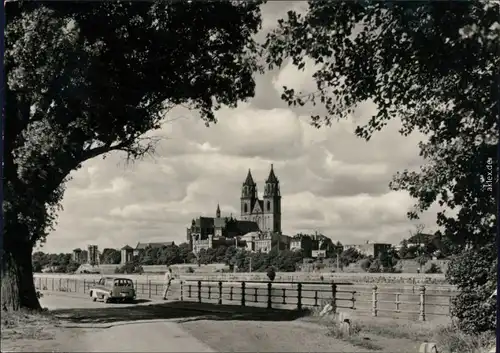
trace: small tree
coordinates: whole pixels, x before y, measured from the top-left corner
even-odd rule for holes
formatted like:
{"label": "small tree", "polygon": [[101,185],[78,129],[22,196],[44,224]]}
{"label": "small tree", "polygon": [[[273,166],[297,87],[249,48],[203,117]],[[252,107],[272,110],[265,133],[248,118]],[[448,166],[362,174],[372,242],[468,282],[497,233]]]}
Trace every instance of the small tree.
{"label": "small tree", "polygon": [[429,269],[426,270],[425,273],[432,274],[442,273],[442,272],[439,266],[438,266],[434,263],[432,263],[429,268]]}

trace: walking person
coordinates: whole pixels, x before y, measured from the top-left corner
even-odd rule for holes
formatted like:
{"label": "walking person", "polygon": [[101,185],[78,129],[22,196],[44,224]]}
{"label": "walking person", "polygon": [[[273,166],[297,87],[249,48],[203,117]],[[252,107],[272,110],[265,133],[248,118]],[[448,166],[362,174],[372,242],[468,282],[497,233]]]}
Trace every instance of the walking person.
{"label": "walking person", "polygon": [[165,300],[167,300],[168,291],[169,291],[173,277],[172,270],[169,266],[165,275],[164,279],[165,285],[164,289],[163,298]]}

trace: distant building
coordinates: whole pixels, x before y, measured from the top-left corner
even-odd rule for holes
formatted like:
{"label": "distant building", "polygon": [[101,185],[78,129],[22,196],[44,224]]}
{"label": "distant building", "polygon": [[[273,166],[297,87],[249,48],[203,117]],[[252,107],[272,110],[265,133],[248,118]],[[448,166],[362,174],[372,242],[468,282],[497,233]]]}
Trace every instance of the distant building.
{"label": "distant building", "polygon": [[99,264],[99,255],[98,246],[96,245],[88,245],[88,264],[92,265],[93,266],[98,266]]}
{"label": "distant building", "polygon": [[316,233],[312,235],[303,234],[299,234],[294,237],[290,240],[290,250],[297,250],[301,249],[302,250],[306,258],[323,258],[327,257],[334,248],[334,245],[331,239],[321,234]]}
{"label": "distant building", "polygon": [[366,256],[378,257],[381,252],[390,250],[392,248],[392,244],[371,242],[367,241],[366,243],[360,244],[351,244],[343,245],[343,250],[345,251],[349,249],[355,249],[362,254]]}
{"label": "distant building", "polygon": [[304,257],[308,258],[312,257],[313,242],[312,238],[308,235],[303,234],[299,234],[294,236],[290,239],[290,250],[294,251],[298,251],[302,250]]}
{"label": "distant building", "polygon": [[[250,169],[242,186],[240,202],[241,208],[240,220],[231,217],[222,217],[219,205],[217,207],[215,217],[201,217],[192,220],[191,225],[186,232],[187,241],[189,242],[191,251],[196,254],[203,249],[215,248],[222,245],[229,246],[248,247],[256,249],[252,251],[270,251],[273,243],[280,247],[288,246],[288,239],[281,234],[281,199],[279,182],[271,164],[271,169],[265,184],[264,196],[261,201],[258,197],[257,186],[254,181]],[[245,236],[250,233],[254,235]]]}
{"label": "distant building", "polygon": [[121,255],[121,259],[120,263],[121,265],[125,265],[125,264],[133,261],[133,257],[134,249],[128,245],[123,246],[120,251]]}
{"label": "distant building", "polygon": [[82,262],[82,250],[79,248],[77,248],[73,250],[72,255],[72,261],[76,263],[81,264],[85,262]]}
{"label": "distant building", "polygon": [[325,258],[333,252],[334,248],[334,244],[332,240],[328,237],[322,234],[316,232],[312,237],[312,249],[311,258]]}
{"label": "distant building", "polygon": [[291,237],[279,233],[259,232],[252,232],[240,237],[240,241],[245,245],[246,250],[254,252],[261,252],[268,253],[274,248],[281,250],[289,250]]}
{"label": "distant building", "polygon": [[77,248],[72,251],[72,261],[79,264],[87,264],[89,261],[89,253],[87,250],[83,250],[79,248]]}

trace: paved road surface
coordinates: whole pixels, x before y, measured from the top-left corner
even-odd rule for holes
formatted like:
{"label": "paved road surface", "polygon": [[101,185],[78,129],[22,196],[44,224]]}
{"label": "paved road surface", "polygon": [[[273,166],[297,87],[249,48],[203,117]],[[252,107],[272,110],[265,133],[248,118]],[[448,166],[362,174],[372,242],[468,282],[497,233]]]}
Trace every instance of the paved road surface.
{"label": "paved road surface", "polygon": [[[196,352],[215,352],[213,350],[186,332],[176,323],[171,320],[155,320],[153,321],[142,321],[116,322],[108,324],[103,328],[99,327],[74,328],[79,325],[72,324],[72,328],[81,332],[66,339],[62,343],[65,350],[75,352]],[[41,298],[41,304],[50,310],[61,309],[98,308],[114,304],[105,304],[101,302],[93,302],[89,299],[49,294]],[[134,304],[122,304],[119,306],[134,306]],[[147,305],[152,303],[146,303],[138,305]]]}
{"label": "paved road surface", "polygon": [[[414,341],[377,337],[369,334],[361,336],[376,345],[369,349],[366,344],[355,346],[350,342],[339,340],[327,335],[328,331],[327,327],[303,321],[266,311],[266,315],[255,312],[245,314],[244,310],[224,312],[224,306],[217,305],[217,313],[200,312],[200,306],[190,306],[185,302],[181,308],[176,303],[148,306],[159,302],[148,302],[140,304],[107,304],[100,302],[92,302],[88,296],[84,297],[67,293],[45,293],[40,304],[54,311],[55,315],[67,323],[56,339],[58,345],[56,349],[24,349],[24,351],[93,352],[268,352],[373,352],[377,351],[394,352],[407,352],[418,351]],[[186,310],[187,306],[198,311]]]}

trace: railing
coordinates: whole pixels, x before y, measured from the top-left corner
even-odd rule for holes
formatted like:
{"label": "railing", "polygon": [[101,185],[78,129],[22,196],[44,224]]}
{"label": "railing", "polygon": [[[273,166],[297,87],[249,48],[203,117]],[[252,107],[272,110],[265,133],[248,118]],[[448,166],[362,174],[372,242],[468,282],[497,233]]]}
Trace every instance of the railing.
{"label": "railing", "polygon": [[[380,288],[376,285],[362,288],[349,283],[304,282],[305,283],[289,282],[245,281],[199,281],[182,280],[172,285],[169,294],[169,298],[177,298],[182,301],[192,301],[234,305],[263,307],[271,309],[293,309],[302,310],[306,308],[321,308],[328,302],[337,311],[349,311],[372,316],[404,316],[414,320],[426,321],[430,317],[450,317],[451,300],[454,295],[427,292],[425,285],[406,292],[402,290],[390,292],[387,288]],[[96,284],[97,280],[62,278],[39,277],[34,279],[36,288],[42,290],[70,292],[87,294],[90,288]],[[164,285],[162,281],[151,281],[144,282],[134,282],[138,298],[162,297]]]}

